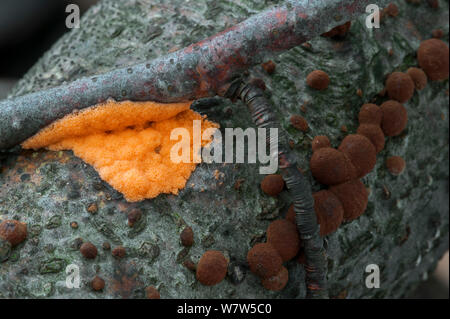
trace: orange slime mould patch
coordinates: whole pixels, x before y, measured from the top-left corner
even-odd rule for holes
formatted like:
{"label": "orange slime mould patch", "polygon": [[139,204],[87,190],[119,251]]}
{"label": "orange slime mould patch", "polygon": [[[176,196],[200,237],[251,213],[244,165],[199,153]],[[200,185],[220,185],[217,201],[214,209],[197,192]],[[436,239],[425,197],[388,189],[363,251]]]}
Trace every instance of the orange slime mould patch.
{"label": "orange slime mould patch", "polygon": [[[190,134],[190,151],[192,160],[193,146],[192,136],[194,120],[200,120],[202,132],[209,128],[218,128],[218,124],[209,121],[204,117],[190,109],[191,102],[167,104],[152,102],[133,102],[129,101],[117,102],[111,100],[106,102],[66,116],[43,129],[35,135],[22,143],[22,147],[28,149],[46,148],[53,151],[66,150],[72,150],[74,154],[93,166],[98,172],[100,177],[125,196],[127,200],[133,202],[155,197],[162,193],[178,194],[179,190],[185,187],[186,182],[195,168],[197,163],[174,163],[170,157],[172,147],[181,140],[170,140],[171,131],[176,128],[185,128]],[[212,137],[207,140],[202,140],[202,147],[212,142]]]}

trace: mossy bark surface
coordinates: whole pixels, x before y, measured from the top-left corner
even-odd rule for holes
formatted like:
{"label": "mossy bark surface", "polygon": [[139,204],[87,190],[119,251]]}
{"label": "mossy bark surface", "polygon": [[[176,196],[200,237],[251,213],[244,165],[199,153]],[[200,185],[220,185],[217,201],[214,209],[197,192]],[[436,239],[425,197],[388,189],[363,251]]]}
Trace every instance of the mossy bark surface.
{"label": "mossy bark surface", "polygon": [[[259,185],[262,177],[256,164],[200,164],[178,196],[165,195],[138,203],[129,203],[117,192],[100,179],[96,171],[70,152],[41,151],[12,154],[3,159],[0,177],[0,219],[16,218],[28,224],[28,240],[12,249],[6,244],[0,244],[0,259],[10,251],[8,260],[0,263],[0,297],[109,298],[142,298],[145,287],[151,285],[158,287],[162,298],[304,298],[304,270],[295,260],[288,263],[289,283],[282,292],[271,292],[264,289],[257,277],[247,271],[245,261],[248,250],[255,243],[264,240],[266,229],[271,220],[283,217],[291,201],[286,191],[275,199],[262,194]],[[378,154],[376,168],[362,180],[370,191],[368,209],[359,219],[341,226],[338,231],[326,238],[329,261],[329,290],[331,298],[405,297],[433,270],[441,255],[448,249],[449,103],[448,81],[432,82],[405,104],[409,119],[407,128],[401,136],[386,139],[386,148]],[[425,0],[418,4],[394,1],[400,7],[398,17],[384,17],[379,30],[365,28],[365,16],[354,22],[347,38],[340,40],[319,37],[276,58],[277,70],[270,77],[259,66],[251,70],[249,77],[259,77],[265,81],[280,120],[293,144],[300,165],[316,191],[324,187],[315,182],[308,170],[312,137],[326,134],[336,148],[346,134],[354,133],[358,125],[357,114],[363,103],[384,101],[377,94],[383,89],[385,76],[396,70],[405,71],[416,64],[415,53],[421,40],[430,38],[432,30],[440,27],[448,39],[448,1],[440,1],[440,9],[432,9]],[[152,59],[210,36],[276,3],[276,1],[238,0],[211,1],[149,0],[121,1],[103,0],[84,15],[80,28],[67,33],[38,62],[14,88],[12,95],[19,95],[57,85],[63,82]],[[196,262],[207,249],[221,250],[230,260],[229,274],[223,282],[214,287],[205,287],[196,281],[195,274],[182,265],[188,259]],[[208,100],[210,108],[197,109],[224,127],[255,127],[244,105],[220,99]],[[330,87],[325,91],[314,91],[306,86],[306,75],[314,69],[322,69],[331,76]],[[396,178],[385,169],[386,157],[402,155],[407,164],[405,172]],[[65,267],[70,264],[80,266],[82,282],[80,289],[67,289]],[[367,289],[365,267],[370,264],[380,265],[381,288]],[[100,252],[95,260],[84,260],[77,248],[82,240],[94,243]],[[182,247],[178,236],[187,224],[194,230],[195,243],[190,250]],[[290,126],[289,116],[301,113],[309,123],[309,132],[303,133]],[[121,245],[127,248],[127,257],[117,261],[102,245],[106,241],[112,248]],[[131,229],[127,223],[127,212],[137,207],[144,212],[142,220]],[[93,292],[88,282],[97,274],[106,280],[104,292]],[[94,203],[98,208],[92,213],[86,209]],[[242,183],[238,190],[234,187],[238,180]],[[69,225],[74,221],[78,223],[78,229]]]}

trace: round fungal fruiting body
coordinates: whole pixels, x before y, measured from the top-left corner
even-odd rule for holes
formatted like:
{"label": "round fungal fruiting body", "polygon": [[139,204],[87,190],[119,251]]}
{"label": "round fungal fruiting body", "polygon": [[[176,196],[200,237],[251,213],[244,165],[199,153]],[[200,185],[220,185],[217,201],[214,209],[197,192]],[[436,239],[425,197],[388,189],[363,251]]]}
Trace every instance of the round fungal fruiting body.
{"label": "round fungal fruiting body", "polygon": [[300,248],[300,240],[298,232],[296,225],[284,219],[280,219],[272,222],[269,226],[267,230],[267,242],[275,248],[282,259],[284,263],[285,262],[290,260],[296,256]]}
{"label": "round fungal fruiting body", "polygon": [[346,136],[339,146],[338,150],[344,153],[349,159],[356,169],[357,177],[362,177],[368,174],[374,167],[376,163],[376,151],[375,147],[370,140],[366,137],[362,135],[356,134],[352,134]]}
{"label": "round fungal fruiting body", "polygon": [[323,71],[319,70],[315,70],[310,73],[307,77],[307,85],[312,88],[318,90],[323,90],[327,89],[330,81],[328,74]]}
{"label": "round fungal fruiting body", "polygon": [[98,205],[95,203],[90,203],[86,208],[87,211],[91,214],[96,214],[98,210]]}
{"label": "round fungal fruiting body", "polygon": [[86,242],[82,244],[80,248],[80,251],[83,256],[88,259],[92,259],[96,258],[98,252],[96,246],[89,242]]}
{"label": "round fungal fruiting body", "polygon": [[427,77],[425,73],[422,69],[413,67],[407,70],[407,74],[410,76],[413,81],[415,85],[416,90],[420,90],[419,91],[425,88],[427,84]]}
{"label": "round fungal fruiting body", "polygon": [[388,15],[392,17],[394,17],[398,16],[399,12],[399,9],[397,5],[393,3],[390,3],[384,10],[384,12]]}
{"label": "round fungal fruiting body", "polygon": [[225,277],[227,273],[228,261],[220,251],[213,250],[209,250],[204,253],[198,263],[196,271],[196,277],[198,281],[204,285],[209,286],[215,285],[221,282]]}
{"label": "round fungal fruiting body", "polygon": [[383,114],[382,111],[378,105],[372,104],[368,103],[370,104],[364,104],[361,108],[359,114],[359,123],[362,124],[368,124],[381,125],[382,119]]}
{"label": "round fungal fruiting body", "polygon": [[93,280],[91,282],[91,286],[94,291],[99,291],[103,290],[105,286],[105,282],[101,277],[97,276],[95,276]]}
{"label": "round fungal fruiting body", "polygon": [[147,286],[145,290],[147,299],[160,299],[160,294],[158,290],[155,287],[151,286]]}
{"label": "round fungal fruiting body", "polygon": [[25,223],[15,220],[4,220],[0,225],[0,238],[7,241],[14,247],[21,243],[26,239],[27,235],[27,226]]}
{"label": "round fungal fruiting body", "polygon": [[357,218],[363,214],[367,206],[368,202],[368,193],[363,183],[358,179],[356,179],[351,181],[338,185],[330,187],[330,191],[337,196],[342,205],[344,209],[344,221],[349,221],[353,220]]}
{"label": "round fungal fruiting body", "polygon": [[281,269],[283,263],[282,259],[275,248],[271,244],[267,243],[260,243],[251,248],[247,255],[247,261],[249,265],[251,271],[258,276],[262,278],[269,278],[278,274]]}
{"label": "round fungal fruiting body", "polygon": [[301,116],[299,115],[292,115],[290,119],[290,121],[293,127],[303,132],[307,132],[309,128],[308,122]]}
{"label": "round fungal fruiting body", "polygon": [[311,144],[313,152],[317,151],[318,149],[327,147],[331,147],[331,145],[330,141],[327,136],[315,136]]}
{"label": "round fungal fruiting body", "polygon": [[119,246],[115,248],[114,248],[111,253],[116,258],[120,259],[126,256],[126,250],[123,246]]}
{"label": "round fungal fruiting body", "polygon": [[184,228],[180,235],[180,239],[183,246],[188,247],[192,246],[194,242],[194,234],[192,228],[187,226],[187,227]]}
{"label": "round fungal fruiting body", "polygon": [[333,148],[325,147],[326,148],[321,148],[314,152],[310,161],[310,167],[313,177],[319,182],[326,185],[333,185],[342,183],[350,180],[356,178],[356,169],[349,159],[341,152]]}
{"label": "round fungal fruiting body", "polygon": [[401,72],[395,72],[390,74],[386,82],[386,88],[389,98],[399,101],[401,104],[409,100],[413,96],[414,92],[415,85],[413,81],[409,75]]}
{"label": "round fungal fruiting body", "polygon": [[271,278],[262,279],[262,285],[267,289],[273,291],[281,291],[286,285],[288,281],[289,277],[288,271],[286,267],[283,266],[277,275],[270,277]]}
{"label": "round fungal fruiting body", "polygon": [[390,100],[385,102],[381,105],[381,109],[383,113],[383,119],[381,125],[382,130],[386,136],[396,136],[400,134],[405,128],[407,124],[408,120],[407,112],[404,106],[396,101]]}
{"label": "round fungal fruiting body", "polygon": [[314,200],[314,207],[318,222],[320,225],[320,235],[325,236],[337,230],[341,224],[343,220],[344,213],[344,209],[339,199],[333,193],[328,190],[322,190],[313,194]]}
{"label": "round fungal fruiting body", "polygon": [[262,64],[263,69],[269,74],[273,74],[276,68],[276,64],[272,61],[270,60]]}
{"label": "round fungal fruiting body", "polygon": [[269,175],[265,176],[261,183],[261,188],[263,192],[271,196],[276,196],[283,190],[284,186],[284,181],[281,175],[277,174],[271,174],[273,175]]}
{"label": "round fungal fruiting body", "polygon": [[386,166],[389,171],[392,175],[398,176],[399,175],[404,171],[406,164],[405,160],[402,157],[398,156],[391,156],[393,157],[389,157],[386,161]]}
{"label": "round fungal fruiting body", "polygon": [[439,81],[447,79],[449,76],[449,48],[446,43],[441,40],[437,39],[430,39],[424,41],[421,43],[417,53],[417,57],[419,65],[425,72],[430,80],[435,81]]}
{"label": "round fungal fruiting body", "polygon": [[385,143],[385,136],[380,126],[372,124],[362,124],[358,127],[357,132],[357,134],[362,135],[368,138],[375,147],[377,153],[384,149]]}

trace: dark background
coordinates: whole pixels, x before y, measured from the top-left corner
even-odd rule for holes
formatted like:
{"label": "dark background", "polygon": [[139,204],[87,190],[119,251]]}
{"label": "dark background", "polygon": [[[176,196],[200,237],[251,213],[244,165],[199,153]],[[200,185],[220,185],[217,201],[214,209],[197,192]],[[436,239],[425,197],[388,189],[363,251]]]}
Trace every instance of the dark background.
{"label": "dark background", "polygon": [[0,77],[5,78],[20,78],[53,43],[64,33],[69,31],[64,24],[68,13],[64,12],[68,4],[77,4],[80,8],[81,14],[98,0],[0,0],[0,50],[1,54],[0,65]]}
{"label": "dark background", "polygon": [[66,32],[71,31],[65,27],[65,21],[68,13],[65,13],[67,4],[76,4],[79,6],[81,15],[98,0],[0,0],[0,99],[5,97],[10,89],[45,52],[52,46],[54,42]]}
{"label": "dark background", "polygon": [[[5,98],[9,90],[46,51],[66,32],[71,31],[66,28],[65,21],[68,14],[65,12],[67,4],[75,4],[79,6],[81,15],[98,0],[0,0],[0,99]],[[422,284],[410,297],[414,298],[449,298],[449,273],[448,252],[441,262],[435,274],[427,281]]]}

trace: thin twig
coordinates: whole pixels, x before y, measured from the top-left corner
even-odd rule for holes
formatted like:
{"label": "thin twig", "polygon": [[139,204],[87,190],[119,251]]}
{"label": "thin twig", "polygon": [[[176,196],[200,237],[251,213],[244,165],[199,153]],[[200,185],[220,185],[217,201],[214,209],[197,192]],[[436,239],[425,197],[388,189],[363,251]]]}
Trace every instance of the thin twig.
{"label": "thin twig", "polygon": [[[307,298],[328,298],[326,281],[327,269],[327,260],[322,238],[319,235],[319,230],[316,215],[314,209],[314,200],[312,194],[311,187],[306,179],[299,171],[296,164],[295,154],[291,151],[288,145],[287,140],[275,115],[270,101],[264,96],[264,92],[258,87],[247,84],[236,84],[227,95],[232,98],[239,98],[246,104],[250,111],[254,122],[260,128],[278,128],[278,154],[273,154],[271,149],[271,155],[278,156],[279,164],[283,178],[291,195],[292,195],[297,226],[305,249],[306,263],[305,268],[306,276]],[[275,136],[267,136],[267,144],[272,146],[271,140]]]}

